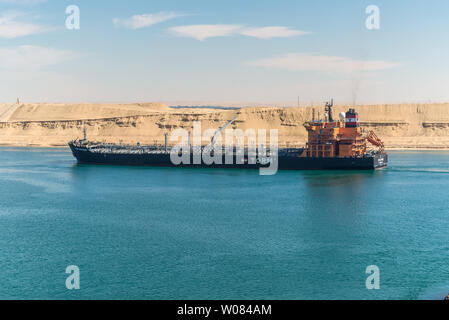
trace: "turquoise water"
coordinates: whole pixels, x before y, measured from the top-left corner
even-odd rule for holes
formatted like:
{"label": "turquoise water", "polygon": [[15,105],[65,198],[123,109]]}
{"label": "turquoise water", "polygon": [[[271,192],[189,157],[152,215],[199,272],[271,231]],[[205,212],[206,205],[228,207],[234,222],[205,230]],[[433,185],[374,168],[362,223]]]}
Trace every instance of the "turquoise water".
{"label": "turquoise water", "polygon": [[[280,172],[274,176],[259,176],[257,171],[167,168],[143,168],[77,165],[67,149],[34,149],[0,148],[0,298],[111,299],[413,299],[440,298],[449,292],[449,152],[391,152],[389,169],[373,172]],[[65,286],[67,265],[78,265],[81,273],[81,290],[68,291]],[[380,269],[380,290],[367,290],[365,268],[376,264]]]}

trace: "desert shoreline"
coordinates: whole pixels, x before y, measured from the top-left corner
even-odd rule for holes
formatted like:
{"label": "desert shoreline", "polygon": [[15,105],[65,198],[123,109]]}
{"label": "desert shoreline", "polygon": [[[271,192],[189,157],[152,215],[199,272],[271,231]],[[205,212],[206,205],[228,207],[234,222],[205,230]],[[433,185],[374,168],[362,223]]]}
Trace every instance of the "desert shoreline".
{"label": "desert shoreline", "polygon": [[[179,108],[171,108],[162,103],[100,104],[24,103],[26,104],[0,104],[0,146],[7,147],[66,148],[69,141],[82,138],[85,127],[88,140],[94,141],[133,145],[138,143],[148,145],[165,143],[165,134],[169,134],[177,129],[192,130],[194,124],[200,124],[202,132],[209,129],[217,130],[237,116],[236,120],[229,129],[253,130],[264,129],[268,131],[277,128],[280,148],[286,147],[295,148],[304,147],[307,140],[307,133],[303,125],[307,121],[324,117],[324,106],[306,107],[245,107],[229,110],[199,107]],[[434,103],[418,104],[392,104],[352,106],[346,105],[334,106],[334,119],[350,108],[355,108],[359,114],[362,127],[367,131],[373,131],[383,140],[387,150],[449,150],[449,103]],[[178,142],[169,142],[170,146]]]}

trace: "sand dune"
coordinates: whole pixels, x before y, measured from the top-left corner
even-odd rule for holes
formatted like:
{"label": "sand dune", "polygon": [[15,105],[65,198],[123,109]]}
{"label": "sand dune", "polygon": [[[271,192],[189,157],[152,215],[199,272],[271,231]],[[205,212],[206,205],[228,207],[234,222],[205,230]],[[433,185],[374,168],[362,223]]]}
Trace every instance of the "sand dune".
{"label": "sand dune", "polygon": [[[9,112],[4,120],[0,119],[0,144],[19,146],[66,146],[67,142],[81,136],[85,125],[90,140],[130,143],[163,143],[164,134],[178,128],[190,129],[194,121],[201,121],[203,130],[222,127],[239,112],[239,117],[232,127],[243,129],[278,129],[280,146],[302,146],[306,140],[306,132],[302,124],[312,118],[312,107],[295,108],[249,107],[238,110],[192,109],[172,109],[161,103],[147,103],[141,104],[24,104],[19,106],[11,113],[10,105],[0,105],[0,114]],[[416,104],[356,106],[365,129],[373,129],[385,142],[388,148],[449,148],[449,103],[444,104]],[[335,106],[335,117],[340,112],[348,110],[349,106]],[[324,107],[315,107],[315,114],[324,114]]]}

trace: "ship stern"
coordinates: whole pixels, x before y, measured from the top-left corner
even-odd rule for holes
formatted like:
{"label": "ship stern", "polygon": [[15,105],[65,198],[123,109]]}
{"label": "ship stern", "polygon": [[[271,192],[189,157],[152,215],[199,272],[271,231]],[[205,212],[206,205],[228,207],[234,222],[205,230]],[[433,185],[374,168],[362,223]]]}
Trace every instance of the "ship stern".
{"label": "ship stern", "polygon": [[379,169],[387,167],[388,163],[388,155],[385,153],[377,153],[373,158],[373,165],[374,169]]}

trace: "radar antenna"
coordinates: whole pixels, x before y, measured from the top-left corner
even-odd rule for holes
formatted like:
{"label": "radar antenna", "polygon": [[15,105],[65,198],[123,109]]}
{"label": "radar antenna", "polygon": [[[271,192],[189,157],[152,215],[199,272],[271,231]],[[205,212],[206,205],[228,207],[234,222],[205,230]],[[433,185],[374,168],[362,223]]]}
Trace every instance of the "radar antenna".
{"label": "radar antenna", "polygon": [[329,122],[333,122],[334,121],[333,118],[332,110],[333,104],[333,100],[332,98],[331,102],[326,102],[325,112],[327,112],[329,120]]}

